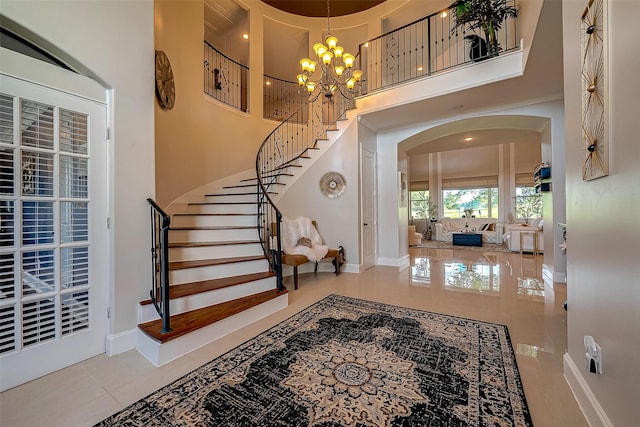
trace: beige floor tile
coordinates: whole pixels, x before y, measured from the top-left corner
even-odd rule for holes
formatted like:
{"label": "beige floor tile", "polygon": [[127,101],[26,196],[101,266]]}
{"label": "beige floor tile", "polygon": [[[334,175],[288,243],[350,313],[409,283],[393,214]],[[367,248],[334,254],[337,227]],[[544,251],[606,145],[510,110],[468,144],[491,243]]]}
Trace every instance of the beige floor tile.
{"label": "beige floor tile", "polygon": [[[290,290],[288,308],[252,324],[159,368],[154,367],[134,350],[113,357],[99,356],[6,392],[0,396],[1,410],[0,423],[3,427],[53,425],[78,426],[90,425],[240,344],[332,293],[457,316],[507,325],[517,359],[525,392],[535,426],[583,427],[587,425],[562,375],[562,359],[566,346],[566,314],[561,307],[567,296],[564,284],[544,284],[541,278],[542,258],[502,252],[486,253],[479,251],[421,249],[412,248],[410,254],[412,267],[401,271],[393,267],[378,266],[359,274],[301,273],[299,290],[293,292],[290,277],[284,280]],[[450,274],[454,268],[467,268],[471,271],[481,271],[482,282],[465,280],[462,274],[457,279]]]}

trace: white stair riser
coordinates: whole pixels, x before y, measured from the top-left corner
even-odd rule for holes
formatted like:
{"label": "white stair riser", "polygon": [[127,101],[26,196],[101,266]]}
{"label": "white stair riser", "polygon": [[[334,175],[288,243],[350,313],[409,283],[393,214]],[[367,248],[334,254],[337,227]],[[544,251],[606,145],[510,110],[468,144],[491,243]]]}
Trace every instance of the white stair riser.
{"label": "white stair riser", "polygon": [[255,226],[257,223],[257,215],[174,215],[171,220],[171,226],[176,227],[208,226]]}
{"label": "white stair riser", "polygon": [[222,195],[216,194],[218,195],[209,195],[205,196],[205,200],[203,200],[207,202],[228,203],[232,202],[235,203],[240,202],[253,203],[257,202],[257,194],[245,194],[235,195],[231,194],[227,195]]}
{"label": "white stair riser", "polygon": [[187,206],[186,211],[188,213],[242,213],[257,214],[257,204],[255,200],[250,203],[234,204],[191,204]]}
{"label": "white stair riser", "polygon": [[232,276],[264,272],[268,271],[268,263],[266,259],[252,261],[238,262],[226,264],[175,270],[170,271],[169,275],[170,285],[201,281],[211,279],[215,279]]}
{"label": "white stair riser", "polygon": [[223,245],[217,246],[191,247],[178,247],[169,249],[169,261],[181,261],[203,259],[213,259],[231,257],[262,255],[264,252],[260,243],[251,243],[249,244]]}
{"label": "white stair riser", "polygon": [[157,343],[138,329],[136,349],[156,366],[161,366],[181,356],[205,345],[241,328],[257,321],[287,307],[288,303],[288,293],[278,297],[252,308],[197,330],[178,338],[169,341],[164,344]]}
{"label": "white stair riser", "polygon": [[[276,277],[271,277],[227,287],[170,300],[170,311],[171,315],[179,314],[213,305],[276,288]],[[153,304],[139,305],[138,312],[138,323],[142,323],[158,319],[159,316]]]}
{"label": "white stair riser", "polygon": [[246,229],[232,229],[210,230],[169,230],[169,238],[171,242],[201,242],[224,241],[242,241],[249,240],[254,241],[258,240],[258,233],[256,228],[250,228]]}

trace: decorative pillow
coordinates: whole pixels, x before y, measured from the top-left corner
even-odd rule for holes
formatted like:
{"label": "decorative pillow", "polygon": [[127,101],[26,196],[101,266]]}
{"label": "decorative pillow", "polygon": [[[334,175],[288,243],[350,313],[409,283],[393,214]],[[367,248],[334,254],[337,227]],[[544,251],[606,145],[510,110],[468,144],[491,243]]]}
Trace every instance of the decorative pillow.
{"label": "decorative pillow", "polygon": [[492,223],[488,224],[487,232],[488,231],[495,231],[495,223]]}
{"label": "decorative pillow", "polygon": [[311,248],[312,246],[312,242],[310,238],[304,237],[300,237],[302,238],[298,239],[296,246],[305,246]]}
{"label": "decorative pillow", "polygon": [[486,223],[482,225],[480,229],[480,231],[483,231],[487,230],[487,229],[489,225],[490,224]]}

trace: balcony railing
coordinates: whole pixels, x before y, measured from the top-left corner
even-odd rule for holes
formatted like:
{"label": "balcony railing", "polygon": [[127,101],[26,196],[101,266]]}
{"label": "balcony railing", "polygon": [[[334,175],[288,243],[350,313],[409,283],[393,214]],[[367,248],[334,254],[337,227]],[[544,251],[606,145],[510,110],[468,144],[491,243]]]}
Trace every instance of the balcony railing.
{"label": "balcony railing", "polygon": [[221,53],[205,41],[204,44],[204,92],[214,98],[243,112],[248,112],[248,68],[238,63]]}
{"label": "balcony railing", "polygon": [[[298,93],[300,87],[297,82],[293,82],[279,79],[265,74],[264,79],[263,118],[282,121],[291,116],[293,112],[297,111],[308,101],[308,93],[305,91],[301,96]],[[306,115],[302,116],[297,115],[293,117],[301,119],[306,123],[307,119]]]}
{"label": "balcony railing", "polygon": [[[380,36],[360,44],[357,56],[358,67],[363,71],[362,85],[360,89],[360,95],[376,92],[402,83],[448,70],[460,66],[479,61],[477,55],[473,59],[471,42],[464,37],[475,35],[485,38],[478,30],[468,31],[461,29],[452,31],[454,20],[451,9],[445,9]],[[234,61],[221,53],[205,41],[204,46],[204,83],[205,93],[244,112],[248,112],[248,68]],[[298,83],[287,81],[264,75],[263,118],[282,121],[300,108],[306,98],[298,96]],[[517,18],[507,17],[497,33],[499,55],[520,49],[517,27]],[[300,117],[304,123],[308,120]],[[515,0],[510,1],[515,5]]]}
{"label": "balcony railing", "polygon": [[[475,34],[484,39],[484,34],[475,31],[471,32],[460,29],[452,31],[454,20],[450,9],[446,9],[409,24],[363,43],[359,46],[360,64],[363,75],[362,94],[370,93],[418,78],[431,75],[462,65],[474,62],[471,58],[471,44],[465,37]],[[516,18],[506,18],[501,28],[497,33],[500,54],[519,49]]]}

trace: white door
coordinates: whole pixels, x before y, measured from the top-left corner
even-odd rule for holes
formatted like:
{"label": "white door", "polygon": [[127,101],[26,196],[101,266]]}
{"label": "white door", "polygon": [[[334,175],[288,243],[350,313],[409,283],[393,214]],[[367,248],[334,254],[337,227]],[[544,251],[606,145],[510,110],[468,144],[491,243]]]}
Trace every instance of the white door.
{"label": "white door", "polygon": [[4,390],[99,354],[105,352],[107,291],[106,286],[107,237],[106,228],[106,106],[101,103],[0,74],[0,388]]}
{"label": "white door", "polygon": [[376,255],[376,225],[375,208],[376,204],[375,199],[375,154],[361,148],[361,178],[362,186],[361,190],[362,200],[362,242],[363,264],[363,269],[369,268],[375,265]]}

